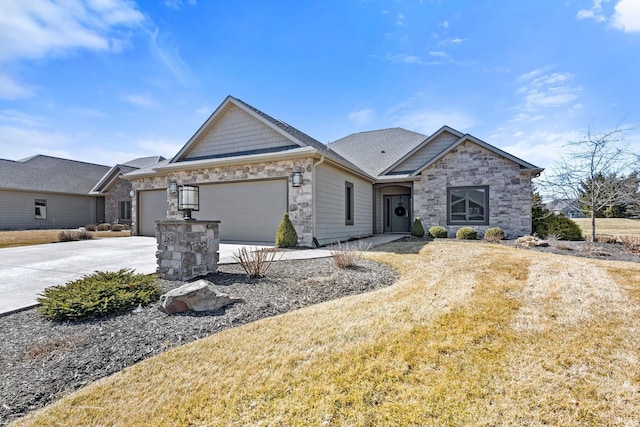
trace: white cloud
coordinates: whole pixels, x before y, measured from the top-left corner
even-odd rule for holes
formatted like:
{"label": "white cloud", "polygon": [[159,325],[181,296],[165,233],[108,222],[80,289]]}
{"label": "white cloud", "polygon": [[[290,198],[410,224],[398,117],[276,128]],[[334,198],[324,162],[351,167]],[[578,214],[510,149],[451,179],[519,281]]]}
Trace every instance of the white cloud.
{"label": "white cloud", "polygon": [[615,12],[613,16],[613,23],[615,27],[624,31],[625,32],[640,32],[640,3],[636,0],[620,0],[618,4],[615,7]]}
{"label": "white cloud", "polygon": [[182,58],[177,47],[173,46],[166,46],[166,37],[161,37],[159,29],[157,27],[153,32],[149,33],[150,37],[150,47],[152,52],[183,85],[189,85],[196,81],[196,80],[189,67]]}
{"label": "white cloud", "polygon": [[517,82],[522,85],[515,93],[521,97],[520,103],[514,108],[518,112],[513,120],[518,121],[531,120],[532,118],[544,113],[545,109],[562,107],[567,106],[577,99],[582,88],[570,84],[574,77],[572,73],[549,72],[547,68],[536,69],[517,78]]}
{"label": "white cloud", "polygon": [[131,94],[121,97],[126,101],[132,104],[143,107],[153,107],[157,105],[157,103],[152,97],[148,95],[138,94]]}
{"label": "white cloud", "polygon": [[[164,0],[163,4],[167,7],[176,10],[180,10],[184,9],[185,2],[182,0]],[[197,0],[187,0],[186,4],[193,6],[197,4]]]}
{"label": "white cloud", "polygon": [[447,125],[462,132],[467,132],[472,128],[477,125],[477,121],[463,110],[453,106],[440,106],[436,109],[432,109],[423,105],[424,98],[421,94],[415,97],[405,101],[391,108],[386,114],[393,126],[397,126],[429,135],[445,125]]}
{"label": "white cloud", "polygon": [[65,55],[78,49],[99,50],[110,50],[114,45],[121,46],[118,27],[130,27],[140,25],[145,17],[137,10],[134,4],[124,0],[89,0],[85,2],[66,1],[54,2],[42,0],[3,2],[0,18],[0,62],[18,59]]}
{"label": "white cloud", "polygon": [[33,128],[19,121],[24,120],[24,118],[18,118],[18,123],[14,124],[0,124],[0,145],[3,147],[2,152],[2,158],[16,160],[28,157],[37,154],[43,154],[61,157],[70,154],[63,148],[69,145],[70,139],[67,135],[46,128],[38,129]]}
{"label": "white cloud", "polygon": [[348,114],[348,119],[352,122],[359,126],[364,126],[369,124],[373,122],[375,118],[375,112],[371,109],[364,109],[352,112]]}
{"label": "white cloud", "polygon": [[11,100],[26,98],[33,96],[33,89],[28,85],[22,84],[8,76],[0,73],[0,99]]}
{"label": "white cloud", "polygon": [[580,9],[577,13],[577,19],[593,19],[598,22],[602,22],[606,20],[603,14],[602,7],[602,0],[594,0],[591,9]]}

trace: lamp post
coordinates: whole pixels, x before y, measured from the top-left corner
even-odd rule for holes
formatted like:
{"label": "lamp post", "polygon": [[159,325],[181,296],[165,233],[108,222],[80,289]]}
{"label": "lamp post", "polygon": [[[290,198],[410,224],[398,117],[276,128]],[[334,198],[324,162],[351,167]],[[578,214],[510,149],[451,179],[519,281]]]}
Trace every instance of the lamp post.
{"label": "lamp post", "polygon": [[199,211],[199,187],[191,185],[182,185],[178,187],[178,211],[184,211],[184,215],[183,220],[194,220],[191,216],[191,211]]}

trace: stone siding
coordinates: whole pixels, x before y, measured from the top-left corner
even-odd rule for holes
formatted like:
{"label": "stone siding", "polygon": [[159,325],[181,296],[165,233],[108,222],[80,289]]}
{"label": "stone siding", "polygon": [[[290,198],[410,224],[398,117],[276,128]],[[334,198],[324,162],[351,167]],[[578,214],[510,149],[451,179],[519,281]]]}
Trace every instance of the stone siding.
{"label": "stone siding", "polygon": [[472,226],[481,234],[489,227],[501,227],[509,238],[531,234],[531,179],[529,174],[520,172],[519,165],[470,141],[466,141],[422,172],[420,181],[416,182],[414,188],[414,216],[420,217],[426,231],[432,225],[441,225],[448,229],[451,237],[462,225],[447,225],[447,187],[489,185],[489,226]]}
{"label": "stone siding", "polygon": [[[124,220],[120,218],[120,202],[127,201],[132,201],[129,193],[132,187],[131,183],[125,179],[118,178],[116,182],[108,192],[105,197],[105,221],[111,223],[118,223],[130,225],[132,224],[132,220]],[[132,208],[132,217],[133,219],[133,206]]]}
{"label": "stone siding", "polygon": [[[309,158],[268,162],[242,165],[233,165],[205,168],[200,168],[184,171],[177,171],[166,175],[132,180],[134,190],[161,189],[166,189],[171,181],[176,181],[179,185],[190,184],[197,185],[278,178],[287,178],[288,208],[289,217],[297,232],[300,246],[312,246],[313,242],[312,182],[313,159]],[[182,213],[178,211],[178,193],[169,195],[168,219],[182,219]],[[298,187],[291,187],[291,177],[294,172],[301,172],[303,177],[302,185]],[[135,216],[137,206],[133,206]]]}

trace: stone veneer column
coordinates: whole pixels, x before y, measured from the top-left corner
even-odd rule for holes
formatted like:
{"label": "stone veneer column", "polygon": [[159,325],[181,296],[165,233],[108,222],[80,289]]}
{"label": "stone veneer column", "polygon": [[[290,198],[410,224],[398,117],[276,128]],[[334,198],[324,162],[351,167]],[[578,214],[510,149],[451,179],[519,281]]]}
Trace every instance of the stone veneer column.
{"label": "stone veneer column", "polygon": [[156,236],[158,249],[156,253],[157,263],[157,272],[162,279],[169,280],[185,281],[217,271],[217,264],[219,260],[219,221],[186,220],[163,220],[156,222]]}

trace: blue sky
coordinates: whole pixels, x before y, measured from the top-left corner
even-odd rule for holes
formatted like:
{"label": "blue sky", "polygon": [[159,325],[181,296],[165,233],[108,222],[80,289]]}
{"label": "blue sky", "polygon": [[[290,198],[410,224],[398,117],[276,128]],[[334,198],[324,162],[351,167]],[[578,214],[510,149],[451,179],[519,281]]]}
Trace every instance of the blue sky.
{"label": "blue sky", "polygon": [[541,167],[550,168],[568,141],[579,139],[590,125],[603,131],[620,124],[633,129],[625,136],[637,153],[640,146],[640,0],[551,0],[529,1],[497,0],[440,1],[398,0],[239,1],[171,0],[137,1],[119,0],[0,0],[0,158],[18,160],[38,153],[109,165],[152,154],[171,158],[228,95],[232,95],[326,143],[355,132],[399,126],[429,135],[445,124],[473,135]]}

